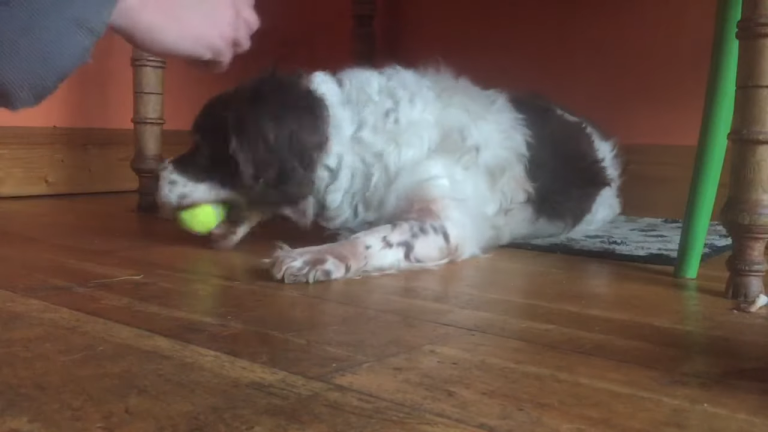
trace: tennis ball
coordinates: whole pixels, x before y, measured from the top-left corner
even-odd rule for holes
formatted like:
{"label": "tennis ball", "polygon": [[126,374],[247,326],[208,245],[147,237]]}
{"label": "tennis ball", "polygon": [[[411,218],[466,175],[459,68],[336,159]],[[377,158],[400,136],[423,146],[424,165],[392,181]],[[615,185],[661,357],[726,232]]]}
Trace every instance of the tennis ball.
{"label": "tennis ball", "polygon": [[181,226],[186,230],[194,234],[201,235],[206,235],[211,233],[226,217],[226,209],[224,205],[220,204],[201,204],[182,210],[177,213],[177,218]]}

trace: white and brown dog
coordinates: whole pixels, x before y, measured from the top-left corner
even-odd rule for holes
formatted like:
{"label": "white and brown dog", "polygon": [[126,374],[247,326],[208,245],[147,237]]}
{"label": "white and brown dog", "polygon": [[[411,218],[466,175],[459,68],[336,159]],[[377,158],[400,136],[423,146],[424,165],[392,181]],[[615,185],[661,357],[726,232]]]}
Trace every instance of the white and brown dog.
{"label": "white and brown dog", "polygon": [[300,249],[280,248],[272,257],[272,275],[287,282],[313,282],[432,266],[474,256],[514,240],[563,235],[597,228],[620,213],[620,167],[613,144],[588,123],[539,98],[521,97],[483,88],[443,70],[415,70],[395,66],[384,68],[351,68],[338,73],[318,72],[305,75],[267,74],[210,99],[193,124],[194,144],[190,150],[162,166],[158,198],[163,207],[177,209],[206,202],[224,202],[234,206],[233,216],[213,234],[218,247],[233,247],[263,218],[282,213],[306,228],[314,222],[341,235],[338,242]]}

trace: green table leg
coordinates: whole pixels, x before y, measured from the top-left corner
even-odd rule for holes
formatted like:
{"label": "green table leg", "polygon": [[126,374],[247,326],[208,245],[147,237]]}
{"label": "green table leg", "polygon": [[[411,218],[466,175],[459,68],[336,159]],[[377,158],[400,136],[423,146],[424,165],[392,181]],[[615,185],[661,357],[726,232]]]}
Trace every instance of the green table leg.
{"label": "green table leg", "polygon": [[704,110],[694,169],[675,269],[675,278],[695,279],[698,274],[701,258],[716,197],[727,147],[727,138],[733,115],[738,54],[738,41],[735,35],[738,21],[741,16],[742,0],[719,0],[718,5],[716,25]]}

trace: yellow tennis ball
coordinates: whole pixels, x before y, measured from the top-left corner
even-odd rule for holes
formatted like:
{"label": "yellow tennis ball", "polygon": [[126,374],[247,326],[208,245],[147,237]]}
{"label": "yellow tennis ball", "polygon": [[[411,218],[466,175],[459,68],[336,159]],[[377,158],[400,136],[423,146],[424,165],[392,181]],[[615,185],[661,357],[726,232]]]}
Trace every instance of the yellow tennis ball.
{"label": "yellow tennis ball", "polygon": [[226,217],[226,209],[224,205],[220,204],[203,204],[191,207],[178,212],[177,217],[180,224],[185,230],[198,235],[206,235],[212,232]]}

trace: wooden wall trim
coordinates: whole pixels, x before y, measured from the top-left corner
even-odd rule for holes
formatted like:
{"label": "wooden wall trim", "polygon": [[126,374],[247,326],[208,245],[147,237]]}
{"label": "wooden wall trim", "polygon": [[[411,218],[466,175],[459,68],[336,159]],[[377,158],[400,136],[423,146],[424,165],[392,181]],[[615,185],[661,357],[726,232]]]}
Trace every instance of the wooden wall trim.
{"label": "wooden wall trim", "polygon": [[[138,185],[136,177],[130,167],[130,160],[133,155],[133,130],[57,128],[0,127],[0,197],[11,197],[135,191]],[[641,216],[678,218],[683,217],[695,154],[695,147],[667,145],[630,145],[620,145],[620,153],[625,165],[623,189],[625,214]],[[163,153],[165,157],[176,155],[188,147],[189,137],[186,131],[170,130],[163,133]],[[714,214],[718,214],[726,195],[730,164],[727,160]]]}
{"label": "wooden wall trim", "polygon": [[[0,197],[16,197],[129,191],[137,190],[138,182],[129,165],[134,153],[133,129],[46,128],[40,127],[0,127]],[[171,156],[180,152],[188,146],[189,139],[187,131],[165,131],[163,136],[164,156]]]}
{"label": "wooden wall trim", "polygon": [[[622,187],[622,195],[624,199],[624,213],[635,216],[683,218],[692,175],[696,151],[696,146],[638,144],[620,145],[619,151],[624,162],[624,179]],[[719,213],[727,195],[730,171],[730,152],[727,152],[713,214],[713,220],[719,220]]]}

